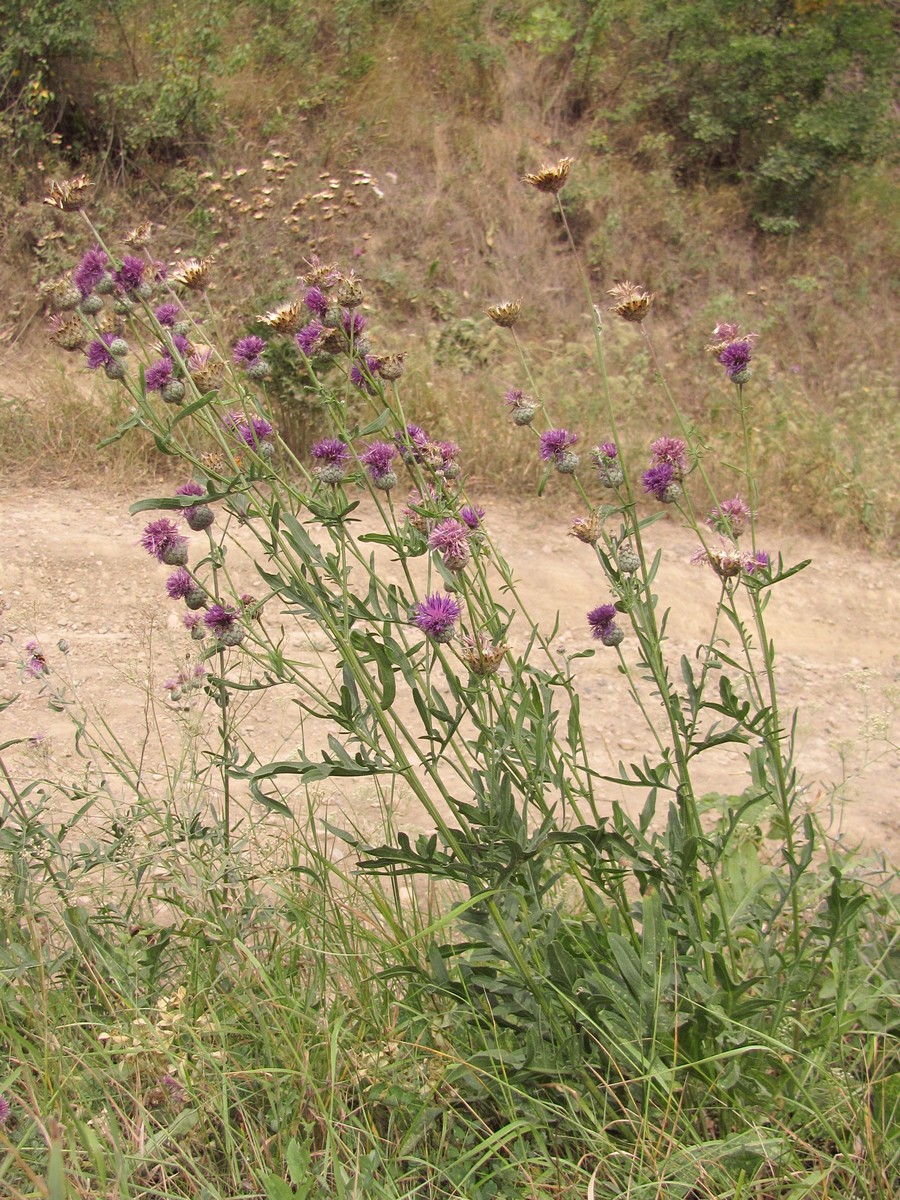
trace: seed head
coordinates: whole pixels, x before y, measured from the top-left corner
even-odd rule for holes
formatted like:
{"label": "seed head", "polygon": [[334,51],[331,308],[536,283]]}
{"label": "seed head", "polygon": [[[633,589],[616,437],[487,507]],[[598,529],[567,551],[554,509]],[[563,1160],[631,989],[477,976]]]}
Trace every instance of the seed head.
{"label": "seed head", "polygon": [[128,231],[125,235],[123,241],[132,248],[140,249],[145,247],[150,241],[153,227],[151,221],[145,221]]}
{"label": "seed head", "polygon": [[521,300],[515,300],[501,303],[487,308],[486,313],[493,322],[502,328],[511,328],[516,324],[519,318],[521,306]]}
{"label": "seed head", "polygon": [[479,633],[474,637],[464,636],[461,657],[474,675],[480,678],[487,678],[497,673],[509,648],[506,644],[492,642],[486,639],[483,634]]}
{"label": "seed head", "polygon": [[524,175],[523,181],[541,192],[556,195],[566,183],[573,160],[569,157],[564,157],[554,166],[542,165],[537,173]]}
{"label": "seed head", "polygon": [[406,355],[405,353],[395,353],[388,355],[382,356],[379,361],[378,373],[380,374],[381,378],[387,381],[392,381],[398,379],[404,373],[404,362]]}
{"label": "seed head", "polygon": [[203,259],[191,258],[179,261],[168,275],[169,282],[174,285],[183,287],[188,290],[201,290],[205,288],[208,279],[210,268],[214,260],[213,256],[208,256]]}
{"label": "seed head", "polygon": [[336,293],[337,302],[342,306],[348,309],[353,309],[362,304],[364,297],[362,283],[356,276],[352,274],[339,280]]}
{"label": "seed head", "polygon": [[584,544],[595,545],[600,535],[601,524],[599,512],[592,509],[587,517],[577,517],[573,520],[570,535],[575,537]]}
{"label": "seed head", "polygon": [[49,339],[65,351],[75,351],[83,348],[86,337],[85,328],[80,320],[75,316],[68,316],[64,317],[59,314],[54,314],[49,321]]}
{"label": "seed head", "polygon": [[87,190],[93,186],[86,175],[80,174],[72,179],[64,181],[51,183],[48,194],[44,199],[44,203],[63,211],[68,212],[80,210],[85,202]]}
{"label": "seed head", "polygon": [[643,322],[655,298],[653,294],[647,292],[640,286],[626,280],[616,285],[606,293],[616,301],[609,310],[615,313],[628,322],[637,323]]}

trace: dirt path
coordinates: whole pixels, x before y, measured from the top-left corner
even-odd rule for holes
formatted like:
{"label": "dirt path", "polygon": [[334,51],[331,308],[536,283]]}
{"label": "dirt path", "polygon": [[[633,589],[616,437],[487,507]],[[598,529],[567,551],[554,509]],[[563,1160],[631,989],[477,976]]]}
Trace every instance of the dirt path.
{"label": "dirt path", "polygon": [[[34,683],[22,682],[20,662],[25,641],[37,637],[53,662],[63,662],[55,646],[61,637],[70,644],[66,662],[87,708],[99,708],[131,754],[162,785],[173,747],[190,739],[190,714],[165,709],[162,687],[190,646],[174,604],[164,597],[163,575],[136,543],[146,518],[128,516],[129,497],[74,490],[13,490],[0,488],[0,602],[6,605],[0,624],[9,639],[0,645],[0,693],[22,692],[21,699],[0,717],[0,738],[44,738],[17,763],[18,771],[53,774],[46,756],[75,772],[79,766],[66,716],[49,711]],[[764,544],[790,562],[811,556],[812,566],[776,589],[769,612],[770,632],[777,646],[784,707],[798,706],[799,763],[808,802],[826,817],[833,803],[837,808],[837,829],[849,843],[862,842],[900,866],[900,756],[889,718],[897,703],[900,652],[894,563],[795,535],[773,534]],[[489,504],[488,526],[519,576],[532,613],[549,624],[560,614],[558,643],[572,654],[590,645],[584,613],[609,598],[585,547],[565,535],[569,511],[550,501],[541,507]],[[692,535],[668,521],[653,526],[648,537],[663,549],[658,586],[664,603],[671,605],[670,650],[690,655],[708,633],[718,585],[710,570],[690,565]],[[578,663],[588,736],[612,759],[640,757],[646,739],[609,653]],[[283,754],[296,744],[293,718],[283,712],[284,722],[253,712],[246,721],[273,753]],[[743,787],[741,753],[729,750],[712,765],[705,785],[718,790]],[[148,690],[158,701],[148,709]]]}

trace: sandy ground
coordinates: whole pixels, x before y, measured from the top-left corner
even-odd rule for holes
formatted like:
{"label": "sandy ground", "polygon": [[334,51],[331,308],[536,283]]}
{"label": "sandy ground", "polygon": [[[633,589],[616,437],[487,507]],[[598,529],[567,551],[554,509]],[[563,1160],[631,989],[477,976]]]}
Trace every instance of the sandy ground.
{"label": "sandy ground", "polygon": [[[180,606],[164,597],[164,573],[136,543],[147,516],[129,516],[128,505],[135,497],[74,490],[0,489],[0,629],[0,693],[21,695],[0,717],[0,743],[17,737],[38,741],[7,753],[20,781],[66,771],[75,779],[82,768],[67,715],[50,710],[34,681],[23,680],[21,665],[25,641],[38,638],[54,670],[75,680],[79,704],[91,713],[94,730],[106,721],[149,782],[166,787],[171,765],[198,751],[197,735],[204,719],[166,705],[162,683],[175,673],[192,645],[180,625]],[[900,653],[895,563],[795,534],[772,533],[762,543],[791,562],[810,557],[813,565],[775,590],[767,619],[776,644],[783,709],[798,708],[798,760],[805,799],[849,845],[860,843],[900,867],[900,751],[890,722],[897,705]],[[559,613],[558,645],[572,654],[591,645],[584,613],[609,597],[585,547],[565,535],[570,514],[554,501],[541,506],[488,505],[488,527],[518,574],[530,611],[550,628]],[[710,569],[691,565],[693,536],[672,521],[654,524],[647,539],[662,548],[659,595],[672,609],[668,633],[674,664],[707,636],[719,588]],[[597,768],[607,771],[617,759],[639,759],[648,740],[616,669],[614,653],[599,654],[577,664],[587,732],[598,751]],[[275,712],[247,712],[244,725],[263,753],[284,756],[298,743],[292,706],[283,702]],[[743,754],[731,749],[711,764],[701,782],[712,791],[740,790],[745,781]],[[371,800],[333,792],[327,797],[334,810],[351,806],[349,817],[364,822]],[[412,811],[399,814],[400,822],[415,826],[422,818]],[[69,643],[65,657],[55,648],[62,637]]]}

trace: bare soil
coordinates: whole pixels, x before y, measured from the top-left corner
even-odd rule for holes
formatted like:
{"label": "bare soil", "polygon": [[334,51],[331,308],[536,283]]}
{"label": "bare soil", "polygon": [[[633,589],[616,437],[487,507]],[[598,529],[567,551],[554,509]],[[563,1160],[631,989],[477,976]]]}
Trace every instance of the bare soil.
{"label": "bare soil", "polygon": [[[75,751],[72,725],[65,713],[51,711],[36,682],[22,679],[23,644],[37,637],[56,675],[74,680],[80,705],[110,726],[146,777],[164,787],[186,740],[203,737],[203,722],[193,722],[190,707],[167,705],[162,685],[196,648],[180,625],[180,606],[165,598],[163,572],[136,543],[147,516],[129,516],[128,504],[137,497],[83,490],[6,488],[0,488],[0,617],[0,693],[22,695],[0,718],[0,741],[35,738],[36,744],[13,748],[12,757],[18,778],[77,776],[83,765]],[[777,646],[781,698],[785,713],[797,708],[797,759],[805,801],[849,845],[860,845],[900,867],[900,752],[890,724],[897,705],[900,654],[895,563],[794,532],[771,531],[763,543],[790,562],[811,557],[811,566],[775,589],[768,612],[769,631]],[[530,612],[549,628],[559,619],[558,645],[571,655],[592,645],[585,622],[586,611],[609,598],[587,548],[566,535],[569,514],[551,500],[540,507],[491,502],[487,519],[492,534],[518,575]],[[662,603],[672,609],[667,633],[674,667],[708,637],[719,586],[710,569],[691,565],[693,537],[673,521],[660,521],[647,534],[663,551],[658,581]],[[598,770],[641,758],[648,739],[611,653],[599,648],[596,656],[577,662],[587,735],[599,753]],[[263,753],[285,757],[297,744],[296,717],[288,701],[272,712],[247,712],[244,725]],[[700,782],[711,791],[740,791],[747,781],[743,751],[730,749],[711,761]],[[359,793],[332,792],[326,802],[355,821],[366,819]],[[415,825],[422,819],[412,810],[398,815],[399,822]],[[68,641],[67,655],[56,650],[59,638]]]}

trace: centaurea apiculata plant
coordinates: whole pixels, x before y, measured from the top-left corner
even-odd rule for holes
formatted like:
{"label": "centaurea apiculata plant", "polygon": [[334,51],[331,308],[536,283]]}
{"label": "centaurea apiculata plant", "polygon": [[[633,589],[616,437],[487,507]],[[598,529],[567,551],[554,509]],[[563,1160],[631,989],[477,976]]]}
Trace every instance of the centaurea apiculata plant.
{"label": "centaurea apiculata plant", "polygon": [[[793,1046],[802,1040],[795,1009],[827,967],[828,955],[855,911],[839,870],[811,931],[802,925],[801,886],[813,854],[813,826],[798,803],[791,722],[779,709],[773,648],[764,621],[772,589],[805,564],[787,568],[758,547],[751,436],[745,397],[755,339],[730,323],[717,326],[712,348],[733,392],[746,448],[740,497],[718,498],[708,486],[701,447],[667,390],[650,335],[654,296],[629,280],[610,287],[611,311],[630,326],[658,369],[668,413],[642,470],[620,439],[604,366],[604,323],[583,271],[604,402],[602,428],[569,430],[553,424],[551,403],[539,395],[516,325],[524,299],[492,306],[487,312],[519,349],[523,380],[504,397],[521,437],[532,437],[547,480],[555,471],[584,510],[569,530],[585,547],[585,570],[596,572],[597,605],[583,617],[598,653],[613,654],[646,736],[644,753],[617,770],[590,760],[575,666],[528,617],[512,571],[491,536],[491,518],[468,493],[458,448],[410,422],[402,398],[403,352],[381,346],[362,311],[362,282],[334,265],[311,261],[298,292],[259,318],[269,331],[212,347],[205,286],[212,262],[188,260],[167,271],[151,257],[118,259],[90,225],[92,246],[58,293],[65,298],[50,336],[128,391],[134,411],[122,431],[140,428],[190,476],[172,495],[141,501],[132,510],[168,512],[148,522],[141,543],[159,562],[178,569],[159,585],[184,609],[185,636],[205,646],[202,671],[176,686],[203,686],[221,711],[221,766],[228,836],[230,787],[240,780],[258,803],[287,818],[306,808],[299,795],[324,780],[365,779],[380,798],[401,792],[417,800],[430,833],[355,844],[363,872],[427,876],[449,885],[448,902],[460,901],[448,939],[433,947],[419,982],[462,1008],[528,1086],[552,1083],[574,1061],[591,1063],[596,1096],[616,1108],[664,1104],[674,1082],[727,1102],[726,1089],[763,1087],[786,1027]],[[650,531],[663,506],[696,533],[698,563],[715,573],[719,594],[695,657],[671,664],[654,585],[661,564]],[[279,689],[319,731],[296,755],[277,762],[237,757],[228,704],[239,662],[248,665],[253,687]],[[280,440],[266,396],[267,339],[290,343],[323,416],[320,438],[302,454]],[[747,777],[724,779],[714,808],[697,793],[696,764],[726,743],[743,751]],[[750,897],[734,868],[747,838],[764,821],[776,832],[778,847]],[[285,633],[296,624],[313,627],[327,642],[324,677],[290,654]],[[551,198],[568,230],[562,195],[573,163],[567,158],[525,179]],[[236,529],[254,544],[255,579],[238,578],[225,553]],[[55,193],[78,208],[85,188],[74,184]],[[618,802],[622,786],[641,799],[636,810]]]}

